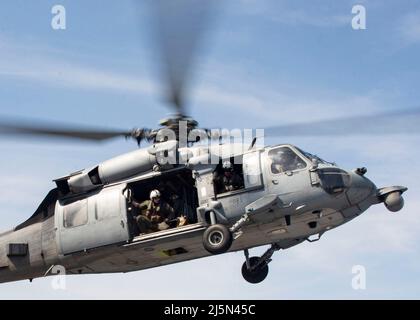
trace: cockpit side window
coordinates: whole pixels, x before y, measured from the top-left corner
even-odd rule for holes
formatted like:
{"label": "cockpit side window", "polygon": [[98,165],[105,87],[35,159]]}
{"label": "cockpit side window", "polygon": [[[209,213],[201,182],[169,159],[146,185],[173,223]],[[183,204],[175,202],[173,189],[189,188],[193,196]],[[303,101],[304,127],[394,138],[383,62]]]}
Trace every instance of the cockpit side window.
{"label": "cockpit side window", "polygon": [[269,151],[268,156],[271,161],[271,172],[274,174],[280,174],[285,172],[303,169],[307,166],[306,162],[297,155],[293,150],[288,147],[279,147]]}

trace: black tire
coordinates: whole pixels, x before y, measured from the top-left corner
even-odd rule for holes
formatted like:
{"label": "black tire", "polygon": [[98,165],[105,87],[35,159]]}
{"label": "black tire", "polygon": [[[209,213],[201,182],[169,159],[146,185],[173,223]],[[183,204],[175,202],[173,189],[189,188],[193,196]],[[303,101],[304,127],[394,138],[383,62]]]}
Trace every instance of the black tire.
{"label": "black tire", "polygon": [[230,248],[233,241],[232,235],[230,231],[226,226],[220,224],[216,224],[208,227],[205,231],[203,235],[203,246],[209,253],[214,254],[219,254],[227,252]]}
{"label": "black tire", "polygon": [[[252,271],[248,270],[246,263],[245,261],[242,267],[242,274],[245,280],[249,282],[249,283],[256,284],[261,282],[267,277],[269,270],[269,268],[267,264],[263,265],[261,268],[261,266]],[[250,263],[251,267],[257,264],[259,260],[259,257],[251,257],[250,259]]]}

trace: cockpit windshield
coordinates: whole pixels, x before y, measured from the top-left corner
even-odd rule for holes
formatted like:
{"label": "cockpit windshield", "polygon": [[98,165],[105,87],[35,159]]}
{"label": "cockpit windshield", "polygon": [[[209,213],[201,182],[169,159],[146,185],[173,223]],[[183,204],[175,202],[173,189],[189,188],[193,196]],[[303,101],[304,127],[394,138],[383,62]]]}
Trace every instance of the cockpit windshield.
{"label": "cockpit windshield", "polygon": [[316,155],[314,155],[308,152],[304,151],[301,149],[296,147],[302,154],[303,155],[310,160],[310,161],[319,163],[323,164],[334,165],[334,163],[326,161]]}
{"label": "cockpit windshield", "polygon": [[304,169],[306,165],[305,161],[292,150],[288,147],[278,147],[269,151],[268,156],[271,161],[271,172],[274,174],[280,174],[286,172]]}

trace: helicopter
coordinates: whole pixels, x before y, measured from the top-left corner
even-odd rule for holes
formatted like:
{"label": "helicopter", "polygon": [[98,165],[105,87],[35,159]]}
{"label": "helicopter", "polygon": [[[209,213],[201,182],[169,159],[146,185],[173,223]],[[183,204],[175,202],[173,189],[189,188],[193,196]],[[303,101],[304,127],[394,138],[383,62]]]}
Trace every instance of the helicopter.
{"label": "helicopter", "polygon": [[[134,139],[139,145],[145,141],[148,145],[93,166],[53,180],[56,186],[49,192],[31,217],[11,230],[0,234],[0,283],[39,278],[52,275],[55,266],[64,266],[66,274],[126,273],[231,252],[244,251],[244,261],[241,270],[244,280],[254,284],[262,282],[268,275],[269,265],[275,252],[287,249],[306,241],[312,242],[320,240],[323,234],[356,218],[373,205],[382,204],[391,212],[401,211],[404,204],[403,194],[408,189],[403,186],[378,187],[366,177],[367,169],[363,167],[347,170],[291,144],[264,145],[257,134],[250,142],[230,143],[219,130],[200,128],[198,122],[187,115],[184,94],[192,57],[200,32],[181,33],[182,41],[174,41],[173,32],[180,32],[173,23],[182,6],[171,6],[171,19],[162,18],[159,31],[168,99],[176,114],[162,120],[158,129],[141,128],[130,130],[85,129],[54,125],[27,123],[12,120],[0,122],[0,135],[45,136],[101,142],[119,137]],[[413,121],[397,127],[398,117],[392,113],[372,116],[352,117],[307,123],[283,125],[265,128],[263,134],[274,136],[308,135],[312,136],[352,134],[355,122],[360,126],[357,134],[418,132],[418,125]],[[147,233],[139,232],[133,215],[135,201],[148,199],[151,190],[159,190],[168,201],[175,195],[180,205],[177,214],[185,216],[187,223],[180,225],[176,223],[163,230]],[[220,183],[214,177],[224,174],[226,162],[241,181],[231,189]],[[270,247],[260,256],[250,256],[250,249],[266,245]]]}

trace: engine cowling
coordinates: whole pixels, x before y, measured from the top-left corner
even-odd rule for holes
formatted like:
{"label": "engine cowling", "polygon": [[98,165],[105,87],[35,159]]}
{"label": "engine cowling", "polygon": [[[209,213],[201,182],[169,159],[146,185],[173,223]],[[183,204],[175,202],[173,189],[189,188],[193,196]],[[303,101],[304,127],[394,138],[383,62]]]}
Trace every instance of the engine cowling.
{"label": "engine cowling", "polygon": [[90,169],[80,171],[65,177],[55,180],[58,188],[64,194],[72,193],[77,194],[87,192],[95,189],[103,185],[120,181],[145,172],[151,171],[156,164],[160,163],[160,156],[165,156],[169,152],[177,152],[177,141],[168,141],[162,143],[156,144],[150,147],[137,150],[114,158],[106,161]]}

